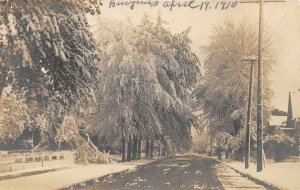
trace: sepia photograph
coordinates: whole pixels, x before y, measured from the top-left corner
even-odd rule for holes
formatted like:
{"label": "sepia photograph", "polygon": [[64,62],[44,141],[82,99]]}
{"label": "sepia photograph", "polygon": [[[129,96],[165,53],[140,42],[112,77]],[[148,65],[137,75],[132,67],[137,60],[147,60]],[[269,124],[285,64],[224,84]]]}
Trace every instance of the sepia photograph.
{"label": "sepia photograph", "polygon": [[0,0],[0,190],[195,190],[300,190],[300,0]]}

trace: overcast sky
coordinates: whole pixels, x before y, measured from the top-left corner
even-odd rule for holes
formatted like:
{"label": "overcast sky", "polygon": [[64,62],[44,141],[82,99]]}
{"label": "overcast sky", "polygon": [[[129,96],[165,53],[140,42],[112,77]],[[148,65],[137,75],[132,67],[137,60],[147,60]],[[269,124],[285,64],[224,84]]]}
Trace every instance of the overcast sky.
{"label": "overcast sky", "polygon": [[[275,48],[278,53],[279,62],[274,68],[271,78],[274,81],[273,88],[275,95],[273,99],[273,106],[283,110],[287,111],[288,91],[297,91],[300,87],[300,0],[287,0],[286,2],[276,3],[266,3],[264,7],[264,19],[266,28],[269,32]],[[168,27],[174,32],[179,32],[191,26],[192,30],[190,36],[193,42],[192,48],[202,61],[203,55],[200,54],[199,47],[208,43],[208,37],[212,26],[220,24],[227,18],[239,20],[245,17],[258,27],[258,3],[238,4],[233,8],[225,10],[217,10],[213,9],[206,11],[196,9],[180,8],[175,8],[171,11],[162,7],[163,0],[160,0],[160,4],[154,8],[150,8],[146,5],[136,5],[132,11],[129,7],[119,7],[109,8],[109,4],[110,0],[102,0],[103,4],[101,17],[108,18],[112,18],[120,20],[126,20],[130,19],[133,23],[138,23],[145,13],[151,16],[155,17],[160,9],[164,20],[169,22]],[[294,115],[300,116],[300,91],[293,95]],[[121,2],[125,0],[117,0],[114,2]],[[196,0],[195,4],[201,2]],[[214,4],[217,1],[213,0]]]}

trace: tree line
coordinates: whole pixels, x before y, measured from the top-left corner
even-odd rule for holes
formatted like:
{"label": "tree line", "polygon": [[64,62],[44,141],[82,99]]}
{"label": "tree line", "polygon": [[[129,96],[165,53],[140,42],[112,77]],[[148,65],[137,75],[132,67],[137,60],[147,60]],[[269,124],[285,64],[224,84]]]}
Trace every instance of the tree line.
{"label": "tree line", "polygon": [[[29,148],[36,150],[45,148],[55,150],[59,148],[70,148],[79,147],[83,139],[103,150],[108,149],[125,153],[125,143],[133,153],[133,158],[139,157],[141,150],[141,141],[144,141],[147,156],[153,156],[154,139],[157,145],[161,145],[170,151],[191,146],[191,140],[190,129],[196,122],[191,110],[189,96],[199,77],[199,59],[190,49],[189,29],[178,34],[173,34],[164,27],[160,15],[155,22],[145,16],[139,25],[133,26],[115,21],[98,20],[98,26],[97,31],[92,33],[85,14],[95,14],[99,9],[99,2],[78,1],[36,1],[7,1],[1,13],[2,18],[1,37],[3,44],[1,54],[1,139],[2,146],[8,148]],[[15,115],[10,114],[15,111]]]}
{"label": "tree line", "polygon": [[[163,154],[191,148],[191,128],[196,127],[200,132],[209,134],[219,153],[234,154],[239,160],[243,154],[245,138],[245,123],[249,77],[249,66],[241,61],[243,57],[256,55],[257,39],[256,29],[245,20],[238,23],[227,20],[221,25],[213,28],[207,45],[202,46],[204,58],[203,68],[198,58],[191,49],[190,28],[176,34],[167,29],[167,24],[159,14],[155,19],[144,16],[139,24],[135,25],[97,17],[96,26],[89,26],[87,14],[100,14],[101,5],[100,1],[79,1],[75,0],[53,1],[32,0],[28,1],[15,0],[2,3],[1,10],[1,30],[0,89],[1,93],[0,106],[0,147],[7,148],[38,150],[43,149],[79,149],[77,156],[82,159],[84,153],[90,154],[106,151],[122,154],[122,160],[140,159],[143,151],[147,157],[152,157],[155,150]],[[270,115],[270,101],[272,96],[270,74],[273,66],[276,62],[276,57],[270,42],[267,39],[264,43],[265,81],[265,105],[264,122],[267,123]],[[253,108],[252,124],[254,129],[256,116]],[[201,109],[201,114],[196,117],[193,111]],[[252,130],[252,141],[256,140],[254,130]],[[97,156],[83,161],[98,160]]]}
{"label": "tree line", "polygon": [[[212,28],[208,44],[202,47],[202,52],[205,56],[203,69],[205,70],[203,81],[199,82],[192,95],[195,99],[197,106],[202,112],[198,115],[201,131],[207,133],[210,137],[210,146],[214,146],[215,152],[219,159],[221,160],[223,152],[227,158],[230,157],[241,161],[245,155],[246,137],[246,120],[249,98],[248,96],[250,80],[250,71],[251,65],[243,60],[249,57],[257,57],[258,51],[258,29],[245,19],[237,22],[227,19],[223,24]],[[264,104],[263,123],[264,125],[263,134],[266,156],[272,156],[278,147],[283,147],[287,148],[292,145],[293,140],[278,128],[280,126],[272,126],[268,124],[272,113],[271,101],[273,96],[273,91],[271,87],[272,82],[270,76],[273,68],[277,63],[277,58],[276,53],[266,29],[264,32],[264,40],[262,45],[264,70],[263,77],[263,93]],[[251,150],[251,156],[254,155],[256,140],[256,121],[257,117],[256,112],[257,108],[255,104],[251,108],[250,134]],[[257,61],[254,65],[253,96],[253,103],[257,103]],[[208,151],[213,154],[211,150]]]}

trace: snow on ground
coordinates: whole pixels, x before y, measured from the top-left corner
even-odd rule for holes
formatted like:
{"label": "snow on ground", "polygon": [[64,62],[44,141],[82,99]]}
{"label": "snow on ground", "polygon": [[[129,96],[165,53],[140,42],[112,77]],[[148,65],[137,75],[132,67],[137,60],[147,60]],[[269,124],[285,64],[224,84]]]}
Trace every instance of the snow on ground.
{"label": "snow on ground", "polygon": [[223,188],[226,190],[246,189],[264,190],[267,189],[263,186],[254,182],[255,181],[250,180],[234,170],[229,167],[224,165],[225,164],[219,164],[215,166],[214,171],[214,172],[218,178],[219,182],[221,183]]}
{"label": "snow on ground", "polygon": [[110,164],[90,165],[79,166],[62,170],[45,173],[41,174],[22,177],[6,180],[0,181],[0,190],[50,190],[57,189],[70,186],[76,184],[101,177],[107,175],[127,170],[134,170],[140,165],[144,165],[152,162],[156,160],[139,160],[134,162]]}
{"label": "snow on ground", "polygon": [[[63,168],[72,167],[76,166],[76,165],[73,160],[57,160],[53,161],[49,161],[37,162],[21,163],[5,164],[0,164],[0,180],[2,176],[13,175],[31,172],[36,171],[41,171],[46,170]],[[9,167],[11,167],[12,171],[10,172],[8,171],[10,171]]]}
{"label": "snow on ground", "polygon": [[[276,187],[281,190],[300,190],[300,157],[295,157],[292,159],[287,159],[287,162],[275,163],[271,160],[267,160],[266,166],[262,172],[256,172],[256,163],[250,163],[250,167],[247,169],[244,168],[244,163],[236,161],[229,159],[225,159],[220,162],[234,169],[243,174],[245,174],[253,178],[266,183],[267,184]],[[208,158],[212,158],[205,155],[198,155],[199,156],[203,156]],[[215,156],[213,159],[218,160]],[[190,154],[192,155],[196,155],[198,154]]]}
{"label": "snow on ground", "polygon": [[0,173],[0,180],[1,178],[1,177],[10,176],[20,175],[32,172],[42,171],[53,170],[58,170],[64,168],[69,168],[78,167],[78,165],[74,164],[65,164],[61,165],[51,165],[42,167],[32,168],[31,168],[20,170],[10,172]]}
{"label": "snow on ground", "polygon": [[247,174],[252,177],[260,180],[266,182],[266,183],[277,187],[280,189],[300,190],[300,162],[290,162],[274,163],[270,163],[266,165],[262,172],[256,172],[256,167],[255,163],[251,163],[249,169],[245,169],[243,163],[239,162],[233,162],[231,163],[225,163],[229,166],[237,170],[242,173]]}

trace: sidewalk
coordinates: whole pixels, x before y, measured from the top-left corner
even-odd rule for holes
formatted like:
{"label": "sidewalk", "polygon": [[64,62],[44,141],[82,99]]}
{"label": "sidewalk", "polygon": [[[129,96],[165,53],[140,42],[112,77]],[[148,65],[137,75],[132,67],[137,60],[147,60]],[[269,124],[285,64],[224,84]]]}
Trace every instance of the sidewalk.
{"label": "sidewalk", "polygon": [[274,163],[270,163],[266,165],[262,172],[256,172],[256,167],[255,163],[251,163],[250,168],[246,169],[244,167],[244,163],[238,162],[240,163],[233,162],[231,163],[225,163],[229,166],[238,171],[242,173],[271,185],[276,187],[279,189],[300,190],[300,162],[292,162]]}
{"label": "sidewalk", "polygon": [[157,160],[155,159],[153,160],[140,160],[131,162],[123,163],[108,164],[94,165],[76,166],[72,168],[69,168],[57,171],[52,171],[50,172],[22,177],[0,181],[0,190],[49,190],[58,189],[66,187],[83,182],[101,177],[107,175],[120,172],[127,170],[135,170],[139,166],[148,164]]}
{"label": "sidewalk", "polygon": [[[262,172],[256,172],[256,164],[254,163],[250,163],[250,167],[247,169],[244,168],[244,163],[242,162],[232,160],[228,159],[229,160],[225,159],[221,161],[220,162],[228,166],[238,172],[245,175],[245,177],[249,177],[273,187],[277,189],[284,190],[300,190],[300,162],[280,162],[282,163],[267,162],[266,166],[263,170]],[[217,161],[217,158],[213,158],[216,159]]]}

